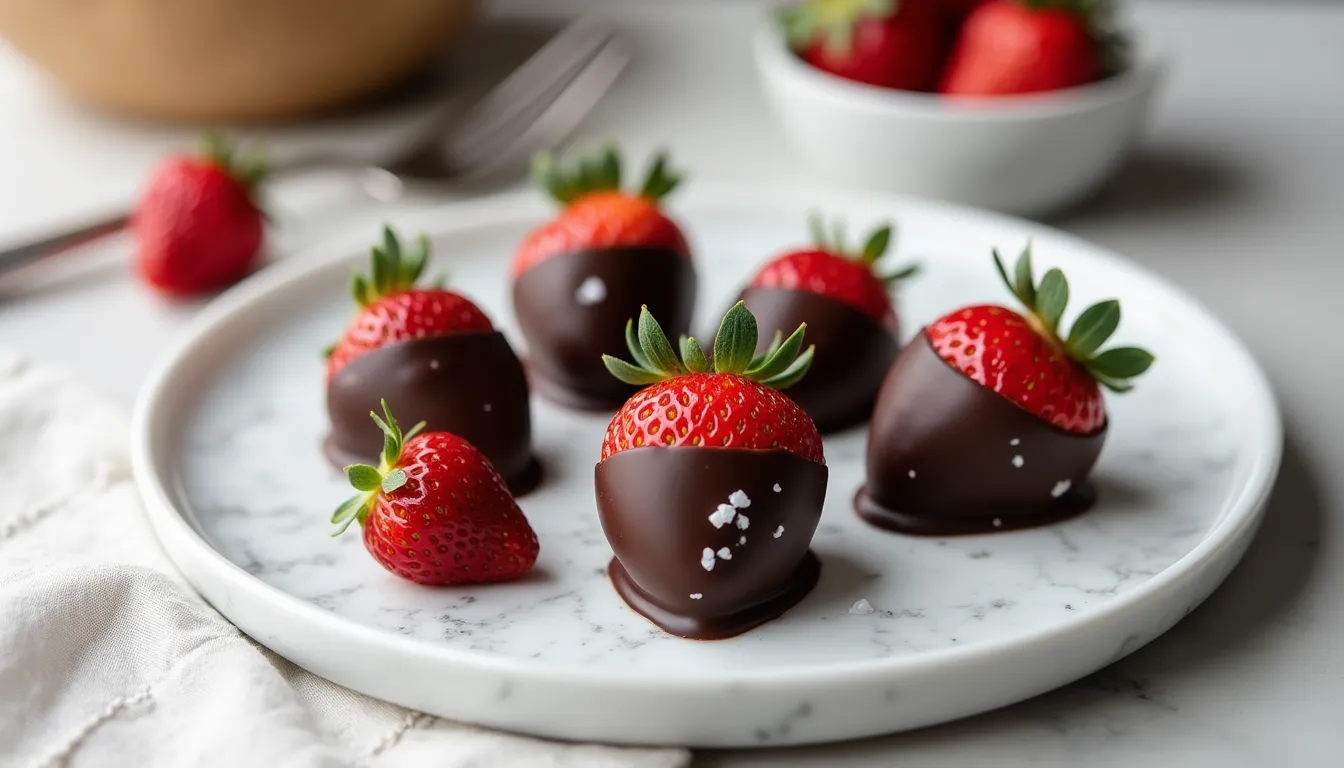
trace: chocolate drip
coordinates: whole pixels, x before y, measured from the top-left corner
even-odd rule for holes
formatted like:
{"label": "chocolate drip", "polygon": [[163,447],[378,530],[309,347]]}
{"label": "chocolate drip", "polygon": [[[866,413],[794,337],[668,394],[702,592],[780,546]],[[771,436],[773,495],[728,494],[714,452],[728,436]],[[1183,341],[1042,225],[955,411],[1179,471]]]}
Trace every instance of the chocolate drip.
{"label": "chocolate drip", "polygon": [[1047,524],[1081,513],[1095,502],[1095,494],[1087,479],[1101,452],[1107,428],[1085,436],[1066,433],[967,377],[940,358],[922,332],[900,355],[883,383],[874,412],[867,451],[867,481],[856,497],[856,510],[869,523],[899,532],[920,535],[947,535],[993,532]]}
{"label": "chocolate drip", "polygon": [[617,592],[632,608],[669,633],[691,639],[718,639],[738,635],[777,617],[805,597],[815,585],[820,566],[808,548],[820,518],[828,477],[827,467],[782,450],[749,450],[705,447],[651,448],[624,450],[597,464],[595,472],[597,502],[603,529],[616,555],[608,571]]}

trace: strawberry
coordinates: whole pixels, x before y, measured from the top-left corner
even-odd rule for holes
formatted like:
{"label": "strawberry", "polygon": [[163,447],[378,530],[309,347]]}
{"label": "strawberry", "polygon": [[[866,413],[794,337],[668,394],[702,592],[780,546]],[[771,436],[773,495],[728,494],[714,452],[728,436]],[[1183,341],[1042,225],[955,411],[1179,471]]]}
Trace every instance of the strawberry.
{"label": "strawberry", "polygon": [[365,548],[385,569],[409,581],[433,587],[506,581],[523,576],[534,564],[540,551],[536,535],[493,466],[478,449],[462,438],[446,432],[421,433],[423,422],[404,434],[384,401],[384,417],[369,413],[384,433],[384,446],[379,467],[357,464],[344,468],[349,481],[360,493],[341,505],[330,521],[339,526],[333,535],[343,533],[354,520],[362,525]]}
{"label": "strawberry", "polygon": [[550,257],[577,251],[627,247],[656,247],[669,249],[688,258],[690,254],[686,239],[678,226],[661,211],[659,202],[679,184],[681,178],[669,171],[664,153],[656,156],[639,191],[632,194],[621,190],[621,162],[616,149],[609,146],[596,156],[579,158],[572,170],[562,170],[552,154],[542,152],[535,158],[533,172],[536,183],[564,206],[559,216],[531,231],[519,247],[511,267],[511,277],[516,278]]}
{"label": "strawberry", "polygon": [[150,286],[169,296],[183,296],[218,290],[244,277],[253,268],[262,247],[264,215],[255,202],[255,190],[265,175],[264,164],[258,156],[238,156],[222,136],[207,133],[200,154],[172,156],[164,161],[153,173],[132,218],[131,228],[138,241],[135,260],[138,273]]}
{"label": "strawberry", "polygon": [[725,314],[716,336],[712,364],[695,339],[684,335],[680,340],[681,359],[647,308],[640,313],[637,333],[632,322],[626,325],[627,344],[634,364],[604,354],[603,360],[611,374],[625,383],[646,387],[630,398],[610,422],[601,451],[603,461],[618,452],[644,447],[695,446],[764,450],[781,449],[824,465],[821,440],[816,426],[797,404],[779,392],[801,379],[812,362],[814,351],[811,347],[799,354],[806,325],[800,326],[788,339],[774,343],[763,355],[753,357],[757,341],[757,320],[740,301]]}
{"label": "strawberry", "polygon": [[937,355],[969,378],[1003,396],[1034,415],[1072,434],[1091,434],[1104,427],[1107,418],[1099,384],[1118,393],[1132,389],[1131,379],[1147,371],[1154,359],[1148,351],[1134,347],[1119,347],[1097,352],[1119,325],[1121,314],[1118,300],[1105,300],[1083,310],[1065,338],[1060,335],[1059,322],[1068,302],[1068,283],[1060,269],[1050,269],[1037,285],[1034,280],[1029,245],[1016,262],[1014,276],[1010,278],[997,252],[993,256],[1002,279],[1028,310],[1026,317],[1002,306],[981,305],[963,308],[940,318],[924,330]]}
{"label": "strawberry", "polygon": [[819,70],[847,79],[876,86],[905,90],[926,91],[934,87],[942,53],[939,10],[935,0],[808,0],[783,11],[782,19],[789,47],[806,62]]}
{"label": "strawberry", "polygon": [[1107,29],[1107,3],[1091,0],[991,0],[975,8],[965,20],[939,84],[941,93],[957,96],[992,96],[1035,93],[1080,86],[1100,79],[1112,68],[1124,40]]}
{"label": "strawberry", "polygon": [[857,253],[847,250],[842,229],[837,223],[829,237],[820,218],[814,218],[811,223],[815,246],[786,253],[767,263],[751,280],[750,286],[806,291],[842,302],[864,313],[883,325],[891,325],[895,319],[895,311],[889,293],[890,286],[914,274],[918,267],[911,265],[895,273],[879,276],[874,271],[875,263],[885,254],[891,238],[891,226],[876,229]]}
{"label": "strawberry", "polygon": [[480,332],[494,330],[490,320],[474,303],[462,296],[439,287],[416,289],[414,285],[421,275],[427,262],[429,251],[428,239],[422,236],[405,253],[395,233],[385,226],[382,245],[372,248],[370,275],[355,275],[352,279],[352,293],[361,308],[340,339],[329,351],[326,375],[328,379],[352,360],[363,354],[399,341],[465,332]]}

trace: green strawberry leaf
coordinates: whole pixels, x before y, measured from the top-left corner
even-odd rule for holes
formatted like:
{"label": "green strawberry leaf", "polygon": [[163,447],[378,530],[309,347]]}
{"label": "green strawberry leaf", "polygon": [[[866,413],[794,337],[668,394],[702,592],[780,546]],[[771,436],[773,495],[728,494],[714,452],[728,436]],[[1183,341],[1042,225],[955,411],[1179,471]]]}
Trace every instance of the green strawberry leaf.
{"label": "green strawberry leaf", "polygon": [[1065,343],[1068,350],[1075,359],[1087,360],[1108,340],[1118,327],[1121,319],[1120,301],[1112,299],[1091,305],[1081,313],[1074,323]]}
{"label": "green strawberry leaf", "polygon": [[662,381],[667,378],[664,374],[636,367],[621,359],[607,355],[603,355],[602,360],[608,371],[616,378],[625,383],[637,386],[644,386]]}
{"label": "green strawberry leaf", "polygon": [[399,468],[392,471],[382,478],[380,486],[383,493],[392,493],[404,486],[408,480],[406,472]]}
{"label": "green strawberry leaf", "polygon": [[745,375],[759,381],[766,382],[786,372],[791,365],[795,363],[801,349],[807,323],[803,323],[784,341],[765,357],[759,365],[747,370]]}
{"label": "green strawberry leaf", "polygon": [[1109,380],[1122,382],[1140,375],[1147,371],[1155,360],[1154,356],[1146,350],[1135,347],[1116,347],[1102,352],[1086,362],[1086,366],[1101,380]]}
{"label": "green strawberry leaf", "polygon": [[760,383],[778,390],[783,390],[792,386],[802,379],[812,364],[815,348],[814,346],[810,346],[782,372],[775,376]]}
{"label": "green strawberry leaf", "polygon": [[693,373],[705,373],[710,372],[711,366],[697,340],[687,335],[683,335],[680,339],[680,347],[683,363],[686,369]]}
{"label": "green strawberry leaf", "polygon": [[674,375],[685,372],[678,359],[675,351],[660,326],[645,306],[641,310],[637,329],[639,343],[652,371]]}
{"label": "green strawberry leaf", "polygon": [[741,373],[745,371],[754,357],[754,352],[757,342],[757,326],[755,318],[742,301],[738,301],[725,315],[716,335],[713,353],[715,370],[720,373]]}
{"label": "green strawberry leaf", "polygon": [[377,489],[382,479],[380,474],[376,468],[368,465],[356,464],[345,467],[344,471],[351,485],[359,491],[370,492]]}
{"label": "green strawberry leaf", "polygon": [[1015,266],[1014,292],[1026,307],[1033,309],[1037,306],[1037,298],[1032,263],[1031,245],[1029,241],[1018,259]]}
{"label": "green strawberry leaf", "polygon": [[859,261],[867,265],[873,265],[884,255],[890,243],[892,232],[890,225],[881,227],[872,234],[865,243],[859,257]]}
{"label": "green strawberry leaf", "polygon": [[629,319],[626,324],[625,333],[626,342],[628,350],[637,367],[646,370],[653,370],[653,366],[645,355],[642,349],[637,335],[635,331],[633,319]]}
{"label": "green strawberry leaf", "polygon": [[1061,270],[1052,267],[1043,277],[1036,295],[1036,313],[1049,333],[1056,336],[1059,323],[1068,302],[1069,290],[1067,280]]}

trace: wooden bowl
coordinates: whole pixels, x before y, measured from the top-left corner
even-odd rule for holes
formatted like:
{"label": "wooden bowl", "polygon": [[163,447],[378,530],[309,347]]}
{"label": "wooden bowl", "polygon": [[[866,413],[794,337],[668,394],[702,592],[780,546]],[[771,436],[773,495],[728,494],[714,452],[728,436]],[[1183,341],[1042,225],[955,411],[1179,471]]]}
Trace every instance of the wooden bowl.
{"label": "wooden bowl", "polygon": [[340,106],[393,84],[418,70],[441,52],[474,12],[477,0],[101,0],[0,0],[0,35],[79,98],[119,112],[160,119],[230,121],[296,117]]}

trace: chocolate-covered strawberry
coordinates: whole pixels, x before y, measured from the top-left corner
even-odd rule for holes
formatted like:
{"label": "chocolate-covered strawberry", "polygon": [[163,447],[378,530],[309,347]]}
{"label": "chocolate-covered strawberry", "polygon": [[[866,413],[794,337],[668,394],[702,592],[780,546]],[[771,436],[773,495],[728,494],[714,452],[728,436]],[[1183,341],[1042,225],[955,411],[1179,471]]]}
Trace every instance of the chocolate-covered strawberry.
{"label": "chocolate-covered strawberry", "polygon": [[813,246],[788,252],[770,261],[755,275],[740,295],[757,319],[766,337],[807,323],[809,342],[816,347],[816,357],[807,377],[790,390],[790,396],[803,407],[823,434],[867,421],[882,380],[898,351],[899,325],[890,292],[895,284],[914,273],[915,266],[884,274],[877,265],[890,244],[891,228],[885,225],[872,233],[857,251],[848,247],[838,223],[829,234],[820,219],[813,219]]}
{"label": "chocolate-covered strawberry", "polygon": [[801,600],[817,582],[820,564],[808,548],[821,514],[828,476],[819,433],[803,410],[780,390],[804,377],[814,350],[801,351],[804,327],[756,356],[757,322],[740,301],[723,317],[710,359],[693,337],[681,337],[679,356],[650,312],[642,309],[637,327],[626,324],[630,363],[610,356],[603,358],[612,375],[631,385],[645,387],[624,404],[609,425],[595,473],[598,513],[615,555],[608,572],[617,592],[631,607],[671,634],[700,639],[734,636],[777,617]]}
{"label": "chocolate-covered strawberry", "polygon": [[350,483],[360,492],[339,507],[331,520],[340,535],[356,520],[361,526],[366,549],[384,568],[402,578],[431,587],[508,581],[524,575],[535,563],[539,550],[537,538],[503,481],[486,456],[464,438],[444,432],[423,432],[423,421],[404,434],[386,402],[381,403],[383,416],[370,412],[371,421],[384,435],[378,466],[356,464],[344,468]]}
{"label": "chocolate-covered strawberry", "polygon": [[1095,499],[1088,477],[1100,453],[1109,424],[1101,387],[1124,393],[1153,362],[1152,354],[1133,346],[1099,350],[1119,326],[1121,312],[1118,300],[1101,301],[1082,311],[1066,335],[1059,327],[1070,295],[1068,283],[1060,269],[1051,269],[1036,283],[1029,248],[1020,257],[1011,278],[996,252],[993,260],[1006,284],[1028,311],[1024,314],[996,304],[962,307],[930,324],[900,355],[883,384],[873,416],[867,459],[867,482],[856,500],[860,514],[874,524],[904,532],[937,535],[1018,528],[1055,521],[1085,510]]}
{"label": "chocolate-covered strawberry", "polygon": [[385,227],[382,243],[372,249],[370,273],[352,278],[352,292],[360,308],[339,341],[329,351],[326,373],[327,406],[332,428],[323,448],[334,465],[375,461],[380,431],[366,416],[384,400],[410,420],[425,421],[431,430],[451,432],[464,438],[483,451],[517,494],[532,489],[540,478],[540,468],[533,455],[527,381],[521,363],[503,335],[495,330],[489,318],[469,299],[442,287],[416,287],[428,260],[429,244],[423,236],[406,249],[392,230]]}
{"label": "chocolate-covered strawberry", "polygon": [[517,251],[511,270],[514,308],[528,347],[528,365],[538,392],[570,407],[601,410],[615,408],[637,389],[608,375],[600,360],[603,354],[620,354],[624,347],[621,325],[646,305],[663,319],[671,333],[681,334],[689,328],[696,295],[696,275],[687,241],[677,224],[661,210],[660,200],[677,186],[680,178],[668,169],[664,155],[658,154],[637,191],[622,190],[621,160],[612,146],[591,157],[580,157],[563,169],[549,154],[539,154],[533,172],[538,184],[563,206],[559,215],[531,231]]}

